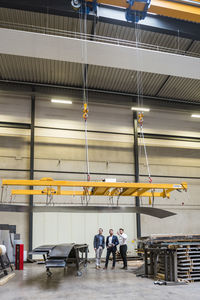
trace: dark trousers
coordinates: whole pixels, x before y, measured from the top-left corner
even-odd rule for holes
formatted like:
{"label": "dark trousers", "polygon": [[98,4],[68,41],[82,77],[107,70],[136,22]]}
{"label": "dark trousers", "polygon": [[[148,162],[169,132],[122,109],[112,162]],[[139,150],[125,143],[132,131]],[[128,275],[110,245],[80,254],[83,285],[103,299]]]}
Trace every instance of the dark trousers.
{"label": "dark trousers", "polygon": [[112,253],[113,259],[113,261],[112,266],[115,267],[116,257],[116,249],[112,247],[108,248],[107,247],[107,251],[106,260],[105,267],[109,266],[108,265],[109,258],[111,253]]}
{"label": "dark trousers", "polygon": [[120,254],[122,258],[124,266],[125,267],[127,267],[127,245],[121,245],[120,248]]}

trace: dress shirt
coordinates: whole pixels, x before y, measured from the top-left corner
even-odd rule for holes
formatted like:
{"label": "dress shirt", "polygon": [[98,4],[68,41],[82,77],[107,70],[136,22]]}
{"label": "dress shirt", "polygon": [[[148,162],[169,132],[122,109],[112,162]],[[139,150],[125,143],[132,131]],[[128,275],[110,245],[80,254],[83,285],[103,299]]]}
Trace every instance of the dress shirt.
{"label": "dress shirt", "polygon": [[113,244],[112,243],[112,240],[113,236],[110,236],[109,239],[109,245]]}
{"label": "dress shirt", "polygon": [[120,246],[125,245],[127,244],[127,240],[128,236],[124,233],[120,234],[119,235],[119,242]]}

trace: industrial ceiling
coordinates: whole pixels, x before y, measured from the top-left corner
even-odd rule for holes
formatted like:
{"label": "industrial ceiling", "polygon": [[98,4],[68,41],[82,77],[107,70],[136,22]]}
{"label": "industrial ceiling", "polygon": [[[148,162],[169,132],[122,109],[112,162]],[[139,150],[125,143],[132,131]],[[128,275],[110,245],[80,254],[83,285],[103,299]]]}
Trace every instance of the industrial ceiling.
{"label": "industrial ceiling", "polygon": [[[0,54],[0,80],[5,80],[46,84],[76,87],[81,87],[83,82],[82,73],[82,69],[80,64],[42,59],[10,55]],[[24,11],[15,9],[0,8],[0,26],[4,28],[8,28],[48,33],[54,34],[65,35],[66,31],[80,33],[80,24],[79,19],[63,16],[52,15],[28,11]],[[200,84],[199,80],[190,79],[150,73],[142,73],[142,89],[144,95],[173,99],[184,100],[188,102],[193,102],[200,103]],[[137,94],[137,73],[134,71],[90,65],[88,67],[88,88],[98,90],[102,90],[114,92],[120,92],[133,94]],[[194,41],[176,36],[141,30],[139,30],[138,38],[140,43],[173,49],[177,53],[181,50],[182,54],[200,56],[200,41]],[[136,32],[135,27],[126,27],[113,24],[98,22],[96,25],[94,39],[98,36],[113,38],[117,40],[121,40],[136,41]],[[88,20],[87,25],[87,31],[90,35],[93,30],[93,25],[92,21]]]}

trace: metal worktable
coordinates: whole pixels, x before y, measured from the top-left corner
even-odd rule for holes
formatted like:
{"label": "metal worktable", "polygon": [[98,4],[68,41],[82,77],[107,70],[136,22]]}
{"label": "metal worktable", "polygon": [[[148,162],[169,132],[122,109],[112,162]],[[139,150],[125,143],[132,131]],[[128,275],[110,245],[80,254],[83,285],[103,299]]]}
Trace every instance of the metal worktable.
{"label": "metal worktable", "polygon": [[49,269],[56,268],[65,268],[70,265],[74,264],[76,268],[77,273],[78,277],[82,275],[81,269],[82,265],[83,267],[87,267],[88,255],[88,245],[86,244],[81,244],[67,243],[69,244],[47,245],[40,246],[34,249],[30,254],[37,255],[43,255],[43,256],[45,263],[47,273],[47,277],[52,275],[52,273]]}

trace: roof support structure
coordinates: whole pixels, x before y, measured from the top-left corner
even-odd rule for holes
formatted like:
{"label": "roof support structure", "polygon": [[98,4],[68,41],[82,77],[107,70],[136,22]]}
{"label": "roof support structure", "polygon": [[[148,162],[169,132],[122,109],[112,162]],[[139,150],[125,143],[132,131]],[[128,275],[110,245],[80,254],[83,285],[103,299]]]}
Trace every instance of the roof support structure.
{"label": "roof support structure", "polygon": [[[139,183],[139,156],[138,137],[138,116],[136,111],[133,111],[133,124],[134,142],[133,150],[134,158],[134,164],[135,178],[135,182]],[[140,238],[141,236],[141,219],[140,214],[137,213],[136,216],[136,222],[137,238]],[[136,207],[140,208],[140,199],[138,194],[135,198],[135,203]],[[138,192],[138,189],[134,190]],[[145,190],[143,189],[139,190],[141,191]]]}
{"label": "roof support structure", "polygon": [[[35,134],[35,97],[34,93],[31,97],[31,114],[30,141],[30,180],[33,180],[34,178],[34,160],[35,154],[34,156]],[[30,210],[29,213],[29,251],[32,251],[33,241],[33,214],[32,210]],[[33,207],[33,196],[31,193],[29,196],[29,203],[30,209],[32,209]],[[33,189],[33,186],[30,186],[30,191],[34,190]]]}
{"label": "roof support structure", "polygon": [[[57,95],[59,90],[59,97],[61,94],[66,97],[66,92],[76,93],[78,101],[82,101],[81,94],[82,96],[82,87],[61,85],[44,83],[18,81],[16,80],[0,80],[0,88],[2,93],[17,93],[30,94],[31,89],[29,88],[34,87],[36,95],[39,95],[45,92],[46,96],[51,96],[52,94]],[[166,107],[174,109],[174,104],[177,103],[179,104],[179,109],[183,110],[187,110],[193,112],[195,109],[198,110],[200,105],[200,102],[195,101],[187,99],[186,100],[173,98],[166,98],[157,96],[147,95],[143,95],[144,105],[148,100],[148,105],[155,108],[164,108]],[[90,101],[93,101],[93,93],[96,94],[103,95],[102,102],[106,100],[103,97],[107,96],[106,97],[107,104],[109,96],[109,104],[129,105],[133,106],[136,102],[132,101],[133,97],[138,97],[138,94],[129,93],[89,88],[88,89]],[[183,137],[178,136],[174,136],[175,139],[179,139],[183,140]],[[172,137],[169,135],[164,135],[168,140]],[[187,136],[186,138],[188,141],[194,138]],[[71,129],[56,128],[62,130],[71,130]],[[48,129],[54,129],[54,127],[48,127]],[[0,122],[0,128],[5,126],[1,126],[2,122]],[[52,92],[51,92],[46,88],[50,88]],[[37,126],[37,128],[42,128],[42,126]],[[71,131],[77,131],[75,128]],[[157,135],[160,139],[159,135]]]}
{"label": "roof support structure", "polygon": [[1,28],[0,31],[0,40],[2,41],[0,45],[0,53],[5,54],[16,55],[30,57],[40,58],[78,63],[84,63],[84,59],[82,53],[83,43],[86,43],[87,51],[87,62],[89,65],[93,65],[124,69],[145,72],[176,76],[195,79],[200,79],[200,62],[199,58],[146,49],[103,42],[99,42],[68,37],[49,35],[45,34],[28,32]]}

